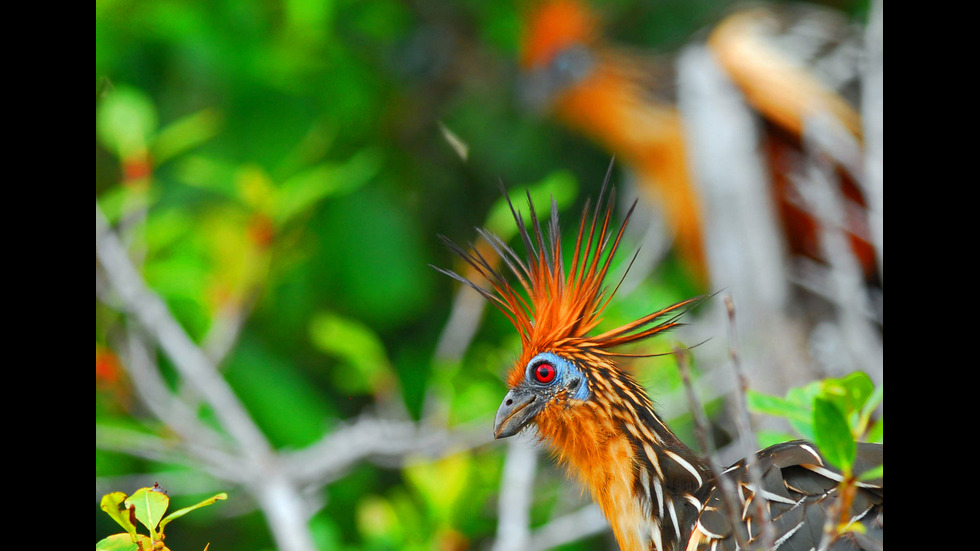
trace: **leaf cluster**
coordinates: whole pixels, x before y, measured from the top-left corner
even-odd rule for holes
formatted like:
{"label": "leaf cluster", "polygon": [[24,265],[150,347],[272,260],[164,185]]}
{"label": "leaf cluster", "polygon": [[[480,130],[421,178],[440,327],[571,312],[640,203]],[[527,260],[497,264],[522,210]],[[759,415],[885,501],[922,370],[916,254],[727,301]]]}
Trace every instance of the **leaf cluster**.
{"label": "leaf cluster", "polygon": [[[828,461],[849,476],[854,463],[857,441],[883,442],[883,420],[876,412],[883,399],[883,388],[874,386],[870,378],[864,372],[855,372],[840,378],[829,378],[789,390],[784,398],[752,391],[748,391],[748,408],[754,412],[784,418],[799,435],[816,443]],[[867,478],[881,477],[881,467],[870,473],[854,473]],[[770,435],[771,443],[788,439],[785,435]]]}
{"label": "leaf cluster", "polygon": [[[152,487],[140,488],[127,497],[123,492],[112,492],[103,497],[100,505],[101,509],[120,525],[126,532],[108,536],[96,544],[96,551],[170,551],[164,544],[166,526],[172,521],[183,516],[192,511],[212,504],[219,500],[227,500],[227,494],[220,493],[193,505],[166,514],[170,501],[169,496],[156,484]],[[139,533],[136,525],[137,521],[147,530],[148,534]]]}

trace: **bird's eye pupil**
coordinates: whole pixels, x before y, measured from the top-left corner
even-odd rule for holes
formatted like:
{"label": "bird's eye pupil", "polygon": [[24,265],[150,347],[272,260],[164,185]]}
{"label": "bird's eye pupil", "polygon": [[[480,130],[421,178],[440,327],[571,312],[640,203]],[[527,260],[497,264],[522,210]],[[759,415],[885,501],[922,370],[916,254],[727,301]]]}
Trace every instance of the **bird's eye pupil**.
{"label": "bird's eye pupil", "polygon": [[547,363],[542,363],[534,368],[535,379],[542,383],[548,383],[555,379],[556,372],[553,366]]}

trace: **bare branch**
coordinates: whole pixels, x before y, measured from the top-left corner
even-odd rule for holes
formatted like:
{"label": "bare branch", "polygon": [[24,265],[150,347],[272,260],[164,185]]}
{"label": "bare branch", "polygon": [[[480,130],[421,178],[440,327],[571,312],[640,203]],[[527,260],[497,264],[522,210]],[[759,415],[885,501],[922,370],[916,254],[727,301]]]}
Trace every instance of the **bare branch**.
{"label": "bare branch", "polygon": [[245,483],[251,479],[251,469],[246,466],[240,458],[213,448],[200,446],[184,441],[166,439],[144,432],[113,426],[96,424],[96,448],[154,460],[187,465],[202,469],[217,477],[237,483]]}
{"label": "bare branch", "polygon": [[126,331],[126,367],[137,395],[153,414],[184,440],[195,444],[223,450],[224,453],[232,453],[224,446],[226,438],[200,422],[197,413],[168,389],[157,368],[156,362],[150,352],[139,328],[134,327]]}
{"label": "bare branch", "polygon": [[[96,208],[96,255],[105,272],[106,280],[119,297],[124,308],[160,345],[173,362],[178,371],[212,407],[218,420],[235,440],[242,460],[238,463],[249,472],[242,477],[262,508],[279,547],[285,551],[313,551],[314,545],[307,523],[311,510],[292,484],[276,468],[275,455],[270,445],[213,364],[188,336],[160,299],[148,289],[130,259],[124,246],[111,230],[97,203]],[[195,456],[205,457],[214,451],[195,447]]]}
{"label": "bare branch", "polygon": [[450,430],[404,421],[392,421],[363,416],[355,422],[339,427],[318,442],[304,449],[283,455],[282,466],[294,479],[304,484],[322,484],[336,479],[358,462],[370,459],[396,458],[398,466],[406,456],[434,458],[484,445],[493,440],[486,423]]}
{"label": "bare branch", "polygon": [[148,289],[130,260],[123,245],[110,229],[107,220],[96,203],[96,257],[105,270],[106,278],[120,298],[124,306],[161,346],[182,376],[192,383],[214,409],[216,416],[244,453],[251,456],[261,463],[267,462],[272,453],[270,445],[225,381],[220,376],[212,363],[188,336],[160,299]]}
{"label": "bare branch", "polygon": [[740,315],[747,326],[755,327],[783,308],[787,301],[786,261],[782,252],[779,225],[769,189],[769,181],[758,146],[759,131],[754,117],[739,91],[718,65],[705,45],[690,46],[681,54],[678,64],[679,107],[685,123],[685,137],[690,143],[688,160],[702,201],[705,240],[712,285],[719,289],[726,289],[738,295],[745,304]]}

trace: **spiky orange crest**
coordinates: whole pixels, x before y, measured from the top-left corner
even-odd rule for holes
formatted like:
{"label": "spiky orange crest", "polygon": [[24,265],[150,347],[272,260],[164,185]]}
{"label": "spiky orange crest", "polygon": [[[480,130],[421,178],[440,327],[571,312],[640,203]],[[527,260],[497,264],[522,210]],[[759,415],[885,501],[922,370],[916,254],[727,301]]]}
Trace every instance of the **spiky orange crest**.
{"label": "spiky orange crest", "polygon": [[535,66],[546,64],[560,51],[575,43],[589,44],[599,36],[599,20],[584,3],[572,0],[559,0],[546,2],[534,3],[524,19],[526,27],[523,34],[523,42],[521,50],[521,66],[526,69]]}
{"label": "spiky orange crest", "polygon": [[[562,253],[557,207],[553,200],[547,239],[528,195],[531,232],[527,230],[523,217],[507,199],[528,255],[524,259],[497,236],[484,230],[478,230],[517,279],[517,288],[474,247],[469,253],[446,239],[447,244],[489,282],[493,289],[486,289],[452,272],[440,270],[473,288],[498,308],[513,324],[521,336],[523,353],[508,377],[508,385],[515,386],[524,375],[524,368],[529,360],[540,352],[550,351],[573,358],[585,351],[601,356],[632,356],[612,351],[617,347],[649,337],[678,325],[679,310],[698,299],[688,300],[650,314],[625,325],[594,336],[588,335],[601,321],[602,314],[617,289],[608,292],[604,283],[636,204],[635,200],[617,230],[611,225],[615,192],[606,193],[612,169],[611,163],[599,197],[593,208],[587,201],[582,213],[570,262],[566,268]],[[670,314],[677,314],[664,321],[660,320]]]}

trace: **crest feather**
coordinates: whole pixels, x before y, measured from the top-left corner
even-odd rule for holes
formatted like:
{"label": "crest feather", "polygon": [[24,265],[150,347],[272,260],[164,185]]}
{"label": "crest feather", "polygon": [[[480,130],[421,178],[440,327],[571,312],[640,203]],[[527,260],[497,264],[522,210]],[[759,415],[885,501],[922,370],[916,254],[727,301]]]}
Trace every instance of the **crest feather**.
{"label": "crest feather", "polygon": [[616,193],[609,186],[613,165],[611,161],[597,201],[592,205],[587,201],[580,218],[575,245],[567,271],[562,253],[557,205],[553,198],[547,235],[543,230],[528,193],[530,231],[523,217],[504,192],[526,251],[526,257],[522,257],[496,235],[485,230],[478,231],[516,280],[518,285],[512,285],[501,270],[474,247],[467,251],[443,237],[449,247],[464,259],[489,284],[488,289],[449,270],[436,269],[471,287],[493,304],[510,320],[521,336],[523,352],[520,367],[539,352],[550,350],[572,355],[586,349],[593,354],[609,356],[628,356],[610,349],[650,337],[679,325],[678,319],[697,298],[678,303],[619,327],[591,337],[589,333],[600,323],[602,314],[622,280],[610,292],[604,284],[636,203],[635,199],[618,228],[611,224]]}

